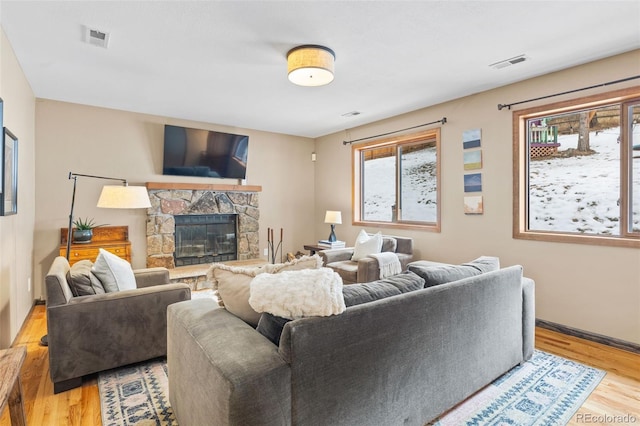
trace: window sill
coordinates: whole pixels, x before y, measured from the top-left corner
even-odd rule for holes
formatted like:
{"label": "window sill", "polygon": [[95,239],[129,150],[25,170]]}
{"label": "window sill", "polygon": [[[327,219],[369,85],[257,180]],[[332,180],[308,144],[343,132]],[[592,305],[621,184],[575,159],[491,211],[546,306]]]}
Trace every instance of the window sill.
{"label": "window sill", "polygon": [[571,234],[533,231],[522,232],[518,231],[513,234],[514,239],[532,240],[537,241],[555,242],[575,244],[582,244],[617,247],[640,248],[640,238],[615,236]]}

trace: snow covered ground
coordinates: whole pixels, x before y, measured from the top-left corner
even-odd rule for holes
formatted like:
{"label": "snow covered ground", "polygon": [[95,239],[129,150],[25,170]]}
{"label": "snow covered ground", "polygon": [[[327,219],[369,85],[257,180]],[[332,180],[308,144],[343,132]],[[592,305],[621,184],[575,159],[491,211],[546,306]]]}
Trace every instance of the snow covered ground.
{"label": "snow covered ground", "polygon": [[[530,162],[530,230],[573,232],[595,234],[620,235],[620,208],[618,204],[620,196],[620,145],[617,140],[619,135],[619,128],[613,128],[590,133],[590,146],[597,154],[565,158],[557,158],[534,161]],[[633,211],[634,228],[640,231],[640,158],[634,158],[632,167],[634,172],[633,186],[636,194]],[[577,135],[565,135],[558,138],[561,150],[577,147]],[[640,126],[635,127],[633,140],[640,141]],[[639,151],[634,151],[639,156]]]}
{"label": "snow covered ground", "polygon": [[[620,209],[618,202],[620,191],[620,146],[617,141],[619,128],[590,133],[590,146],[597,154],[585,156],[530,161],[530,230],[620,235]],[[435,221],[436,215],[435,147],[403,155],[403,194],[403,220]],[[386,157],[365,161],[365,197],[364,216],[366,220],[391,221],[395,194],[395,157]],[[633,168],[634,173],[633,184],[635,195],[633,213],[633,222],[635,230],[640,230],[640,158],[633,158]],[[577,135],[559,136],[560,150],[577,147]],[[640,126],[635,126],[633,141],[640,141]],[[460,197],[465,196],[460,187]],[[640,151],[635,151],[636,156],[640,156]]]}
{"label": "snow covered ground", "polygon": [[[402,155],[402,189],[403,199],[401,200],[403,220],[432,222],[436,221],[437,206],[436,187],[436,147],[429,147]],[[364,215],[365,220],[391,222],[392,218],[392,207],[395,203],[395,157],[386,157],[366,161],[364,166],[365,180],[364,192],[365,196]]]}

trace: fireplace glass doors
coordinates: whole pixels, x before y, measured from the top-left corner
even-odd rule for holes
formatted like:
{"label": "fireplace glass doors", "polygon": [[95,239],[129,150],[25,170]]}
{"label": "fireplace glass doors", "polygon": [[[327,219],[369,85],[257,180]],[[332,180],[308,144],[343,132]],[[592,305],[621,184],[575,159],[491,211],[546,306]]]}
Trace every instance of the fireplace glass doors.
{"label": "fireplace glass doors", "polygon": [[237,240],[236,236],[237,214],[211,214],[209,215],[185,215],[175,216],[175,266],[181,266],[226,261],[237,259]]}

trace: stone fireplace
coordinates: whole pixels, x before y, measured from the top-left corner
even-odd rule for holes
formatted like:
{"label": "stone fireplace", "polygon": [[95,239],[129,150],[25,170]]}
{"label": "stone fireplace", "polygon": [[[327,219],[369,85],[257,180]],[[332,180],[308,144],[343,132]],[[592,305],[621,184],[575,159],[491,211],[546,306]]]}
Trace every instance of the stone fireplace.
{"label": "stone fireplace", "polygon": [[[148,211],[147,222],[147,267],[163,266],[171,269],[177,266],[219,261],[255,259],[259,258],[259,202],[258,193],[262,188],[254,186],[148,183],[147,186],[152,206]],[[214,230],[216,224],[223,225],[219,230]],[[191,230],[182,229],[194,225]],[[215,225],[210,228],[207,222]]]}

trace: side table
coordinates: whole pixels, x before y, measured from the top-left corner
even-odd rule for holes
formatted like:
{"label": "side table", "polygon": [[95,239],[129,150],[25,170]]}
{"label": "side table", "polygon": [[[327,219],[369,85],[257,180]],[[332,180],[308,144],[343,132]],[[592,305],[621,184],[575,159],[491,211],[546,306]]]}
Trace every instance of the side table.
{"label": "side table", "polygon": [[20,371],[26,356],[26,347],[22,347],[12,348],[4,350],[0,350],[0,413],[4,412],[3,411],[8,402],[10,412],[11,424],[15,426],[17,425],[22,426],[26,426],[26,418],[24,408],[20,378]]}
{"label": "side table", "polygon": [[304,249],[307,250],[309,250],[311,256],[312,256],[318,251],[324,250],[328,248],[326,247],[322,247],[317,245],[313,245],[309,244],[311,245],[304,245]]}

